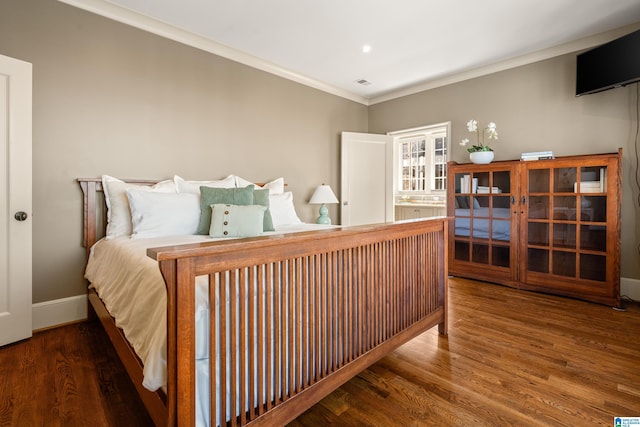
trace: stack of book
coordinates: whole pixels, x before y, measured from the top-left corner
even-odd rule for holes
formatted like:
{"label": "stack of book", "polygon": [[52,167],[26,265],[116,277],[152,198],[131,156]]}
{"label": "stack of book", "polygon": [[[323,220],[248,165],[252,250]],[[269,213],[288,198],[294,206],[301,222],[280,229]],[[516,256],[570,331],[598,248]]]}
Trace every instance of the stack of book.
{"label": "stack of book", "polygon": [[[600,181],[584,181],[579,183],[579,189],[581,193],[596,193],[603,192],[602,185]],[[576,181],[574,184],[574,192],[578,193],[578,184]]]}
{"label": "stack of book", "polygon": [[553,159],[554,157],[553,152],[551,151],[539,151],[537,152],[525,152],[521,154],[521,160],[524,161],[528,161],[548,159]]}
{"label": "stack of book", "polygon": [[502,191],[499,187],[493,186],[494,187],[482,186],[477,186],[477,193],[483,194],[496,193],[502,193]]}
{"label": "stack of book", "polygon": [[477,186],[478,180],[477,178],[472,178],[474,179],[470,180],[470,175],[465,175],[460,178],[460,192],[463,193],[476,193]]}
{"label": "stack of book", "polygon": [[[600,168],[600,177],[599,181],[588,181],[574,182],[574,192],[589,193],[602,193],[606,192],[607,182],[607,177],[606,168]],[[582,178],[589,177],[586,172],[582,172]]]}

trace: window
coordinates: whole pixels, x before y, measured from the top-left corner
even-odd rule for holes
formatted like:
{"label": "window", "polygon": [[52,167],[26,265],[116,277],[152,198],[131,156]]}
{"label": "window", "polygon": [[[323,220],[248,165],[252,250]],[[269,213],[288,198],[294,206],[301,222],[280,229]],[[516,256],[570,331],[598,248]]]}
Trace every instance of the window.
{"label": "window", "polygon": [[448,153],[448,136],[450,123],[440,124],[391,133],[394,138],[394,142],[397,162],[396,179],[397,193],[406,194],[441,192],[446,191],[446,168]]}
{"label": "window", "polygon": [[434,185],[432,189],[437,190],[446,190],[446,174],[447,152],[446,136],[439,136],[434,138]]}
{"label": "window", "polygon": [[405,191],[425,191],[427,188],[426,163],[426,139],[424,136],[404,138],[398,141],[400,145],[402,154],[401,159],[402,180],[400,190]]}

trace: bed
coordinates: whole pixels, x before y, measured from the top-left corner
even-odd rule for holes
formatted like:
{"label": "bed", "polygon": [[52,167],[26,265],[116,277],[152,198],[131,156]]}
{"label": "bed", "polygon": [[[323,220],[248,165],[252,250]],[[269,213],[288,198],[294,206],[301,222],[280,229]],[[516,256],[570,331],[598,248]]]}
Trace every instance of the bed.
{"label": "bed", "polygon": [[[133,321],[133,325],[160,324],[164,334],[161,346],[166,357],[154,369],[165,379],[149,386],[147,356],[138,354],[121,326],[123,321],[110,313],[124,310],[132,318],[138,308],[114,308],[103,302],[92,282],[88,300],[106,330],[153,420],[156,425],[285,425],[348,380],[395,348],[436,325],[441,335],[447,332],[447,218],[442,218],[353,227],[338,227],[308,230],[302,224],[287,231],[285,227],[257,237],[217,240],[194,235],[153,237],[101,239],[110,207],[105,215],[102,178],[78,179],[83,192],[84,228],[83,244],[91,256],[103,251],[104,244],[127,247],[137,254],[146,253],[145,263],[162,279],[163,304],[145,300],[149,292],[139,288],[136,298],[123,297],[119,299],[138,301],[137,306],[154,307],[155,311],[144,314],[144,321]],[[139,180],[126,183],[141,186],[158,186],[154,181]],[[112,265],[100,268],[121,269],[122,265],[112,259]],[[121,259],[134,259],[125,252]]]}

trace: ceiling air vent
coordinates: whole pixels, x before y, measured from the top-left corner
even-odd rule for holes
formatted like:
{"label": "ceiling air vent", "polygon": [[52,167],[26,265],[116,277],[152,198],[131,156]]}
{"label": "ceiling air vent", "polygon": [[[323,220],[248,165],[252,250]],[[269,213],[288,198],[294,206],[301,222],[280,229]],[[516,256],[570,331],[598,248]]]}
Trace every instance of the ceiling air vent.
{"label": "ceiling air vent", "polygon": [[363,85],[368,86],[366,85],[371,85],[371,82],[363,78],[359,79],[354,81],[361,85]]}

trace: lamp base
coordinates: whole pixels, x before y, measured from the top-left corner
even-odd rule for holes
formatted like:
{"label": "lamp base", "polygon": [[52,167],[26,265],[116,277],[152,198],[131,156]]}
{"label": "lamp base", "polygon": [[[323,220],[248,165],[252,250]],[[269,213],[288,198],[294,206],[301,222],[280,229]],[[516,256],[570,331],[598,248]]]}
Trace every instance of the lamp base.
{"label": "lamp base", "polygon": [[325,204],[322,204],[320,208],[319,213],[320,214],[316,221],[317,224],[324,224],[329,225],[331,224],[331,220],[329,216],[328,215],[328,209]]}

